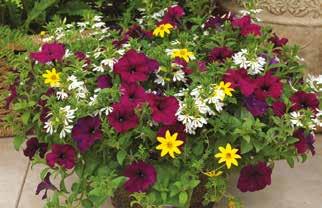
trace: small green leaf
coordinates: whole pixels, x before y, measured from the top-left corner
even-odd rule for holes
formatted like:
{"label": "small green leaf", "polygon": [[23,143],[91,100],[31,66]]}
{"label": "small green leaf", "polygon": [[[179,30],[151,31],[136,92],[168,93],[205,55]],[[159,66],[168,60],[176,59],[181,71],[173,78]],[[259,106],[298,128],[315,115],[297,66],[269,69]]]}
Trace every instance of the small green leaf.
{"label": "small green leaf", "polygon": [[187,192],[181,192],[179,195],[179,203],[182,205],[186,204],[188,200],[188,196]]}
{"label": "small green leaf", "polygon": [[23,124],[26,125],[27,125],[30,118],[30,113],[31,112],[27,111],[23,113],[21,117],[22,121]]}
{"label": "small green leaf", "polygon": [[19,135],[17,136],[15,136],[13,141],[14,147],[17,151],[19,150],[21,145],[22,145],[26,138],[25,136]]}
{"label": "small green leaf", "polygon": [[127,152],[123,150],[120,150],[117,154],[117,160],[120,165],[122,165],[124,161],[125,157],[126,159]]}
{"label": "small green leaf", "polygon": [[294,168],[294,161],[293,157],[289,157],[287,158],[286,158],[288,165],[292,168]]}
{"label": "small green leaf", "polygon": [[248,141],[242,140],[241,143],[241,154],[243,154],[247,153],[253,149],[253,145],[252,144],[247,142]]}

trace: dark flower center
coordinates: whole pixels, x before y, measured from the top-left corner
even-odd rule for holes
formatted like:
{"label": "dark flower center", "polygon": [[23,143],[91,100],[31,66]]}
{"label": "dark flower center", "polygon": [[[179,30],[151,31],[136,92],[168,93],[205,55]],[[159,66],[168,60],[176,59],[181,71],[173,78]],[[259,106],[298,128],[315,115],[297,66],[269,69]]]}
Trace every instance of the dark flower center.
{"label": "dark flower center", "polygon": [[136,97],[134,93],[130,94],[129,93],[129,98],[130,100],[134,100],[135,98]]}
{"label": "dark flower center", "polygon": [[306,102],[302,101],[300,104],[301,107],[303,108],[307,108],[308,106]]}
{"label": "dark flower center", "polygon": [[89,130],[89,133],[92,134],[94,133],[96,129],[93,127],[92,126]]}
{"label": "dark flower center", "polygon": [[60,159],[65,159],[66,157],[65,153],[60,153],[58,157]]}
{"label": "dark flower center", "polygon": [[261,86],[262,91],[266,92],[270,90],[270,86],[266,85],[262,85],[264,86]]}
{"label": "dark flower center", "polygon": [[139,178],[145,178],[145,176],[146,176],[144,172],[140,170],[138,170],[136,174]]}
{"label": "dark flower center", "polygon": [[132,74],[136,72],[136,67],[135,66],[131,66],[129,69],[129,72]]}
{"label": "dark flower center", "polygon": [[161,110],[165,109],[165,105],[160,102],[158,102],[156,106],[158,110],[163,111]]}
{"label": "dark flower center", "polygon": [[119,116],[118,121],[121,123],[125,121],[125,120],[124,116]]}

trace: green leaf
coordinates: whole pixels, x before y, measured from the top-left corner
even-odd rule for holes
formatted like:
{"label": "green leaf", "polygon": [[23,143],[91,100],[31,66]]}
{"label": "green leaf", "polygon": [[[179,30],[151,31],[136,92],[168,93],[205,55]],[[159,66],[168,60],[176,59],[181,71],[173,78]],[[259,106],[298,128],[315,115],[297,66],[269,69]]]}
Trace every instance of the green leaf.
{"label": "green leaf", "polygon": [[253,149],[253,145],[250,143],[244,140],[242,140],[241,143],[241,154],[243,154],[247,153]]}
{"label": "green leaf", "polygon": [[179,203],[182,205],[186,204],[188,200],[188,196],[187,192],[181,192],[179,195]]}
{"label": "green leaf", "polygon": [[126,159],[127,153],[127,152],[123,150],[120,150],[117,154],[117,160],[120,165],[122,165],[124,161],[125,157]]}
{"label": "green leaf", "polygon": [[193,147],[193,152],[196,156],[200,156],[203,152],[204,151],[204,147],[203,143],[200,142]]}
{"label": "green leaf", "polygon": [[22,121],[23,124],[26,125],[27,125],[30,118],[30,113],[31,112],[27,111],[23,113],[21,117]]}
{"label": "green leaf", "polygon": [[286,158],[288,165],[292,168],[294,168],[294,161],[293,157],[289,157],[287,158]]}
{"label": "green leaf", "polygon": [[13,141],[14,147],[17,151],[19,150],[23,142],[25,141],[26,137],[22,135],[17,135],[19,136],[15,136]]}
{"label": "green leaf", "polygon": [[37,18],[44,13],[46,9],[53,5],[58,1],[56,0],[41,0],[36,2],[35,2],[34,6],[30,12],[29,12],[26,20],[24,26],[27,28],[31,22]]}

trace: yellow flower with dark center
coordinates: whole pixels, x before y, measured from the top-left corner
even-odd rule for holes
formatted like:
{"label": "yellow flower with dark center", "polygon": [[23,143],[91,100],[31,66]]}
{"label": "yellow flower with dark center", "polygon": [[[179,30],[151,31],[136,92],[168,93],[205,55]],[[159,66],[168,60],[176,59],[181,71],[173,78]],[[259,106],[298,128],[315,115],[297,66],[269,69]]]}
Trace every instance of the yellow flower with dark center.
{"label": "yellow flower with dark center", "polygon": [[230,82],[224,83],[226,82],[221,81],[218,87],[224,91],[225,95],[232,96],[232,93],[230,92],[235,91],[233,90],[235,89],[231,88],[231,84]]}
{"label": "yellow flower with dark center", "polygon": [[173,158],[175,158],[175,154],[173,153],[180,154],[181,154],[181,150],[178,147],[184,143],[182,140],[177,140],[178,133],[177,132],[172,135],[171,134],[169,130],[167,130],[165,136],[166,137],[157,137],[157,140],[162,144],[159,144],[156,148],[157,150],[161,150],[161,157],[163,157],[168,154]]}
{"label": "yellow flower with dark center", "polygon": [[162,24],[158,26],[158,27],[154,29],[153,34],[153,35],[158,37],[159,35],[162,39],[164,37],[165,33],[170,34],[170,30],[174,28],[173,27],[171,24],[167,23],[166,24]]}
{"label": "yellow flower with dark center", "polygon": [[219,148],[220,153],[218,153],[214,156],[217,158],[221,158],[220,159],[218,162],[218,163],[222,163],[225,162],[228,169],[230,169],[232,164],[236,166],[238,166],[238,163],[236,159],[240,159],[241,157],[241,156],[237,154],[238,150],[239,149],[232,148],[230,144],[227,144],[225,148],[221,146]]}
{"label": "yellow flower with dark center", "polygon": [[55,68],[52,68],[51,72],[50,70],[46,70],[46,74],[45,72],[42,76],[46,79],[44,80],[45,84],[49,84],[52,87],[58,87],[60,83],[60,73],[57,73]]}
{"label": "yellow flower with dark center", "polygon": [[171,58],[176,58],[176,57],[184,59],[187,63],[194,58],[194,56],[193,52],[187,51],[189,50],[185,48],[183,49],[175,49],[172,51]]}

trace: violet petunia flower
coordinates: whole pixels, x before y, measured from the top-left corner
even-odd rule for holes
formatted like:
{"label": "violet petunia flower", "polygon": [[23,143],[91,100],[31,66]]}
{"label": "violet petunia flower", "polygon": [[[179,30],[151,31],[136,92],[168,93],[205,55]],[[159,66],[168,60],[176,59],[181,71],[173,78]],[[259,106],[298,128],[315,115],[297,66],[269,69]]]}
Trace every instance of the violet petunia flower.
{"label": "violet petunia flower", "polygon": [[45,190],[45,192],[43,196],[42,197],[43,200],[47,198],[47,194],[48,190],[52,190],[54,191],[58,189],[51,183],[50,179],[51,173],[48,172],[44,179],[41,183],[38,184],[36,191],[36,195],[38,195],[41,191]]}
{"label": "violet petunia flower", "polygon": [[254,117],[263,116],[266,112],[269,106],[268,105],[265,101],[257,99],[255,95],[250,95],[252,96],[245,97],[244,100],[245,105],[248,111],[251,112]]}
{"label": "violet petunia flower", "polygon": [[286,107],[285,103],[284,103],[280,101],[277,101],[273,103],[272,106],[271,106],[275,116],[282,117],[286,112]]}
{"label": "violet petunia flower", "polygon": [[282,95],[283,90],[283,86],[279,78],[275,76],[274,76],[269,72],[267,72],[264,76],[260,77],[255,80],[256,85],[255,92],[254,92],[256,96],[257,99],[265,100],[266,98],[271,97],[277,99]]}
{"label": "violet petunia flower", "polygon": [[175,27],[179,25],[181,17],[185,15],[184,9],[180,6],[179,5],[176,5],[169,7],[166,13],[162,19],[158,24],[164,24],[168,23]]}
{"label": "violet petunia flower", "polygon": [[131,193],[136,192],[144,192],[146,191],[156,182],[157,178],[157,173],[154,167],[151,165],[142,161],[137,161],[139,162],[134,162],[126,167],[124,171],[124,176],[128,177],[128,179],[125,183],[124,186],[125,190],[126,190]]}
{"label": "violet petunia flower", "polygon": [[71,169],[75,166],[76,158],[76,153],[74,147],[68,144],[54,144],[53,143],[51,152],[46,155],[46,160],[48,165],[53,168],[55,165],[56,164],[57,164],[66,169]]}
{"label": "violet petunia flower", "polygon": [[78,149],[83,153],[84,152],[88,150],[96,141],[101,139],[103,134],[101,128],[101,121],[99,117],[92,117],[89,116],[78,119],[72,130],[72,137],[74,141],[76,141]]}
{"label": "violet petunia flower", "polygon": [[315,151],[314,142],[315,144],[315,137],[314,133],[308,133],[310,134],[305,133],[304,129],[300,128],[302,129],[297,129],[292,135],[300,140],[296,143],[295,142],[295,146],[297,150],[298,154],[304,154],[309,150],[310,150],[312,155],[315,155],[316,152]]}
{"label": "violet petunia flower", "polygon": [[208,56],[208,60],[211,62],[215,62],[218,61],[222,63],[228,58],[231,58],[233,54],[233,50],[227,47],[215,47],[217,48],[213,48],[211,52],[210,52]]}
{"label": "violet petunia flower", "polygon": [[319,101],[317,95],[314,93],[309,93],[302,91],[297,91],[295,94],[294,93],[290,99],[292,103],[291,111],[297,111],[301,109],[311,109],[314,113],[318,107],[319,109]]}
{"label": "violet petunia flower", "polygon": [[107,88],[111,88],[113,86],[112,79],[109,75],[99,75],[101,76],[97,77],[97,84],[96,84],[98,88],[102,89]]}
{"label": "violet petunia flower", "polygon": [[265,164],[267,163],[261,162],[260,162],[256,165],[249,165],[242,168],[238,181],[237,187],[240,191],[245,192],[250,191],[248,192],[253,192],[258,191],[263,189],[267,186],[271,184],[271,179],[272,169]]}
{"label": "violet petunia flower", "polygon": [[48,148],[48,144],[46,143],[39,143],[38,139],[35,137],[31,137],[26,143],[26,147],[23,151],[24,154],[27,158],[28,156],[31,161],[35,155],[38,150],[39,152],[39,156],[42,158],[44,158],[45,153],[46,153]]}

